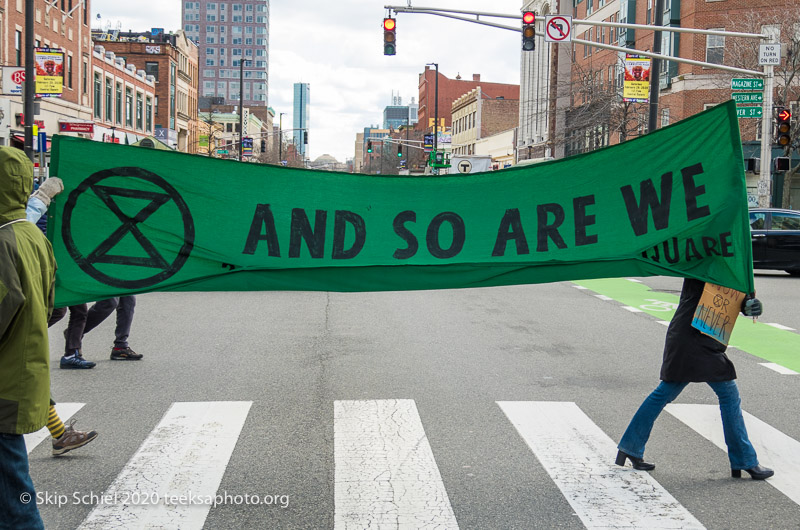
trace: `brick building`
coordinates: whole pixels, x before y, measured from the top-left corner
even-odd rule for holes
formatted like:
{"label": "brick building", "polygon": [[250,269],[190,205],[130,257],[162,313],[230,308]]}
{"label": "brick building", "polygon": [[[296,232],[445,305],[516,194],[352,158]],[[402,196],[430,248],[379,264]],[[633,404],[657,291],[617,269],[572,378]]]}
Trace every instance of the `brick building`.
{"label": "brick building", "polygon": [[452,154],[460,154],[471,155],[476,154],[476,142],[489,136],[516,128],[518,124],[519,111],[518,86],[517,87],[517,97],[513,99],[507,99],[503,96],[492,96],[483,91],[482,86],[479,85],[454,101],[451,108],[452,128]]}
{"label": "brick building", "polygon": [[[61,49],[64,53],[63,71],[64,75],[63,94],[59,97],[42,98],[39,114],[34,118],[40,129],[50,135],[57,133],[59,120],[82,121],[88,123],[92,120],[91,108],[90,67],[92,48],[90,29],[90,1],[67,0],[58,2],[36,2],[34,9],[34,46]],[[21,0],[1,0],[0,5],[0,60],[3,65],[24,67],[25,51],[25,2]],[[22,119],[23,107],[22,95],[14,93],[13,87],[4,86],[0,100],[0,108],[5,116],[14,118],[0,124],[0,145],[14,145],[22,148],[24,132]]]}
{"label": "brick building", "polygon": [[96,44],[93,53],[91,67],[92,117],[94,124],[92,138],[97,141],[132,144],[146,137],[154,135],[154,110],[156,83],[154,77],[145,73],[141,66],[127,61],[122,57],[117,57],[114,52],[108,51],[100,44]]}
{"label": "brick building", "polygon": [[103,46],[106,52],[110,52],[143,70],[155,79],[154,118],[154,136],[164,143],[183,152],[198,153],[198,52],[196,44],[180,29],[177,33],[159,33],[154,35],[150,32],[132,33],[120,33],[112,35],[95,32],[96,37]]}
{"label": "brick building", "polygon": [[[486,82],[482,82],[479,74],[474,74],[471,81],[462,80],[459,76],[454,79],[450,79],[438,71],[438,113],[440,129],[451,127],[452,123],[452,105],[455,100],[480,85],[483,92],[492,98],[519,99],[519,85]],[[433,131],[433,121],[435,114],[435,106],[434,95],[436,91],[437,71],[426,66],[424,72],[419,75],[419,94],[418,98],[419,104],[417,130]]]}

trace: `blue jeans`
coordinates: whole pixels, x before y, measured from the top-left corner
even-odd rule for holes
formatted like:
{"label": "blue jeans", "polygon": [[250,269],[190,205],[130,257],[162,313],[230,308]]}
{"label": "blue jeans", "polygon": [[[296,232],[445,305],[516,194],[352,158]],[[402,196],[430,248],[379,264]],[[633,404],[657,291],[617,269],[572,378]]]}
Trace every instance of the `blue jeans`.
{"label": "blue jeans", "polygon": [[[741,401],[736,383],[732,380],[728,381],[707,383],[717,395],[721,413],[725,441],[727,446],[731,469],[748,469],[758,465],[757,455],[749,440],[741,410]],[[679,383],[662,381],[659,385],[643,402],[632,419],[617,448],[633,457],[643,458],[644,450],[654,424],[664,407],[675,399],[688,384],[684,382]]]}
{"label": "blue jeans", "polygon": [[37,507],[35,490],[29,472],[27,452],[23,436],[14,434],[0,434],[0,529],[45,529]]}

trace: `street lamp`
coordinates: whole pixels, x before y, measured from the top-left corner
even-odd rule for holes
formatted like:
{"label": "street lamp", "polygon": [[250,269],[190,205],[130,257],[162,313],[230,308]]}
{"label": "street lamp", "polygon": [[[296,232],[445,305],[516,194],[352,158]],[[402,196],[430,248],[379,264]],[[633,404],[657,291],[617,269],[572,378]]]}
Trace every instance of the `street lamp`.
{"label": "street lamp", "polygon": [[244,136],[243,124],[244,102],[243,97],[244,75],[244,64],[245,60],[242,55],[240,58],[240,71],[239,82],[240,86],[239,97],[239,151],[238,160],[242,162],[243,146],[243,134]]}
{"label": "street lamp", "polygon": [[279,116],[279,164],[282,164],[282,117],[285,113],[286,112],[281,112]]}
{"label": "street lamp", "polygon": [[425,65],[428,66],[432,65],[435,66],[436,77],[435,80],[435,112],[434,135],[434,140],[433,149],[435,154],[438,149],[438,63],[429,63]]}

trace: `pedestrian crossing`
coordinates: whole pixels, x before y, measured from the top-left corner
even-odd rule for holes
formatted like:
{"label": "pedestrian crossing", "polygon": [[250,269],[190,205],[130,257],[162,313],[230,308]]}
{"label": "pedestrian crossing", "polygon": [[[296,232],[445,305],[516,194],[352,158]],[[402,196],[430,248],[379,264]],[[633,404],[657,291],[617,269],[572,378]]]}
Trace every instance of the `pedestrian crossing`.
{"label": "pedestrian crossing", "polygon": [[[338,530],[372,528],[459,528],[459,522],[415,401],[411,399],[337,400],[332,403],[333,447],[334,528]],[[203,528],[210,511],[220,502],[220,485],[253,404],[248,401],[219,402],[174,402],[104,492],[105,501],[96,502],[78,528]],[[606,434],[575,402],[497,401],[497,415],[512,425],[586,528],[704,528],[703,523],[677,500],[652,474],[614,465],[618,433]],[[766,482],[800,506],[800,443],[756,417],[745,412],[745,422],[762,464],[776,469],[777,474]],[[721,449],[726,449],[717,405],[670,404],[666,411]],[[29,453],[49,437],[46,430],[26,436]],[[82,403],[64,403],[56,406],[64,420],[82,408]],[[158,497],[144,498],[145,492],[158,493]]]}

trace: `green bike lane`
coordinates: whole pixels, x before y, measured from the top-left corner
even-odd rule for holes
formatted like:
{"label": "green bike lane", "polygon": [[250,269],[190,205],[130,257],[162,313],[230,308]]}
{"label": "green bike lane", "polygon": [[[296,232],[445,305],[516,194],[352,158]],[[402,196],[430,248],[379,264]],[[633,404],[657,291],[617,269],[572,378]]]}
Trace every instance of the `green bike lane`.
{"label": "green bike lane", "polygon": [[[790,331],[776,328],[740,315],[731,335],[730,346],[741,350],[772,363],[800,372],[800,334]],[[574,284],[619,302],[639,312],[643,312],[660,319],[670,321],[680,298],[675,295],[652,290],[644,283],[622,278],[573,281]]]}

